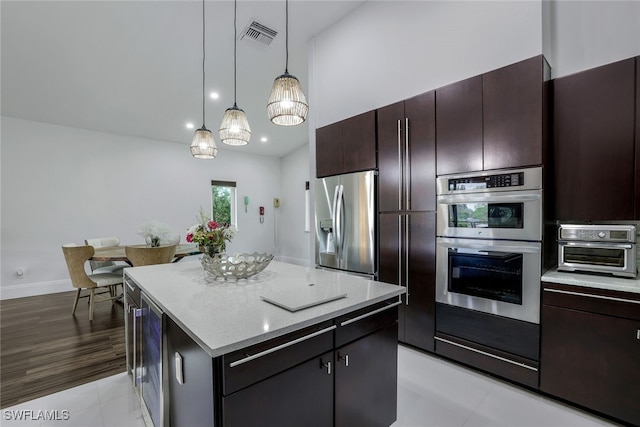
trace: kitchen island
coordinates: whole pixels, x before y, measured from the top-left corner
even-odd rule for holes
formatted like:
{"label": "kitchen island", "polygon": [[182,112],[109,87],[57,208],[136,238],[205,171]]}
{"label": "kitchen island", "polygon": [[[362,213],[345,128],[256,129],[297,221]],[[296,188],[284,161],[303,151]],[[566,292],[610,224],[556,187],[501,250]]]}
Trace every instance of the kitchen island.
{"label": "kitchen island", "polygon": [[[127,360],[133,376],[138,379],[141,401],[155,427],[163,426],[374,425],[387,426],[395,421],[397,394],[397,305],[404,288],[341,273],[272,262],[266,270],[250,279],[226,282],[207,279],[199,262],[130,268],[125,270],[127,308],[138,314],[127,318],[127,331],[134,330],[127,342]],[[265,300],[288,304],[292,310],[318,299],[337,299],[293,311]]]}

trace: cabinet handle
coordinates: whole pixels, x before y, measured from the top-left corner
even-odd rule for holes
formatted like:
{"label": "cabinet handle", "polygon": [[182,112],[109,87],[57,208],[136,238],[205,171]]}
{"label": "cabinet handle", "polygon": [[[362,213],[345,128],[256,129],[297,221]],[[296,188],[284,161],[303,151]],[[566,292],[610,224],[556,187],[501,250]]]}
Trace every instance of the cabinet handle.
{"label": "cabinet handle", "polygon": [[299,338],[277,346],[244,358],[230,363],[228,367],[232,368],[250,361],[261,357],[296,344],[309,339],[333,330],[338,326],[334,325]]}
{"label": "cabinet handle", "polygon": [[598,295],[591,294],[579,292],[561,290],[557,289],[544,288],[544,292],[552,292],[570,295],[579,296],[589,297],[591,298],[609,300],[636,304],[640,304],[640,301],[633,300],[622,298],[613,297]]}
{"label": "cabinet handle", "polygon": [[175,352],[174,357],[175,369],[175,373],[177,382],[181,385],[184,384],[183,367],[183,361],[182,357],[179,352]]}
{"label": "cabinet handle", "polygon": [[341,322],[340,326],[342,327],[358,321],[371,316],[379,313],[386,310],[397,306],[403,303],[400,300],[393,303],[387,305],[378,309],[363,314],[354,318]]}
{"label": "cabinet handle", "polygon": [[402,216],[398,214],[398,285],[402,287],[402,230]]}
{"label": "cabinet handle", "polygon": [[339,354],[341,353],[338,353],[338,361],[344,361],[345,363],[345,367],[348,367],[349,365],[349,356],[347,353],[344,357]]}
{"label": "cabinet handle", "polygon": [[321,362],[321,367],[323,367],[327,369],[327,374],[330,375],[331,375],[331,362],[329,361],[325,362],[327,363],[322,363],[322,359]]}
{"label": "cabinet handle", "polygon": [[409,210],[411,209],[410,182],[410,172],[409,149],[409,119],[405,117],[405,180],[405,189],[406,209]]}
{"label": "cabinet handle", "polygon": [[124,282],[126,283],[128,288],[133,292],[135,292],[135,290],[134,286],[132,286],[128,281]]}
{"label": "cabinet handle", "polygon": [[410,288],[409,277],[409,226],[410,218],[409,214],[405,214],[405,236],[404,240],[405,254],[405,285],[407,289],[406,292],[406,305],[409,305]]}
{"label": "cabinet handle", "polygon": [[397,139],[398,161],[398,210],[402,210],[402,155],[401,150],[402,152],[401,145],[401,120],[397,120]]}
{"label": "cabinet handle", "polygon": [[637,330],[636,339],[639,340],[640,340],[640,329]]}
{"label": "cabinet handle", "polygon": [[482,351],[463,345],[435,336],[435,341],[436,340],[465,349],[471,351],[490,357],[524,368],[538,372],[537,368],[518,362],[508,359],[489,353]]}

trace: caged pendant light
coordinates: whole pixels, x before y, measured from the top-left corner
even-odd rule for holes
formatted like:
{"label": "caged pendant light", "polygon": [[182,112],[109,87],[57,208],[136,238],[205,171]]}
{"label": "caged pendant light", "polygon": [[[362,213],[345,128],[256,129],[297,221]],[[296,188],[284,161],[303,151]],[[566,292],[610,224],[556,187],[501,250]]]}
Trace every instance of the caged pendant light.
{"label": "caged pendant light", "polygon": [[238,146],[247,145],[250,139],[251,131],[246,114],[243,110],[237,107],[236,98],[237,100],[237,46],[237,0],[234,0],[234,105],[226,110],[219,131],[219,135],[222,142],[228,145]]}
{"label": "caged pendant light", "polygon": [[195,132],[190,148],[192,156],[196,158],[207,159],[212,159],[216,157],[217,153],[217,147],[211,131],[206,128],[205,123],[205,0],[202,1],[202,46],[203,50],[202,71],[202,107],[203,123],[202,127]]}
{"label": "caged pendant light", "polygon": [[286,55],[285,72],[274,80],[272,90],[268,101],[267,108],[268,117],[274,124],[284,126],[293,126],[303,123],[306,119],[309,108],[299,80],[288,72],[288,0],[286,0],[286,26],[285,37]]}

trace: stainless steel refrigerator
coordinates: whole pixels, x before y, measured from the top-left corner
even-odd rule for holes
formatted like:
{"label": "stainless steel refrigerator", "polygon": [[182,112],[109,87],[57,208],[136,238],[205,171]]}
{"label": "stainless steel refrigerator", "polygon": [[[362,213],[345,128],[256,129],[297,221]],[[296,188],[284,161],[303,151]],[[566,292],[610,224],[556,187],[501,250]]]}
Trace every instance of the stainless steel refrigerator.
{"label": "stainless steel refrigerator", "polygon": [[321,178],[316,181],[315,225],[316,241],[316,266],[343,270],[372,277],[376,277],[376,226],[375,222],[376,204],[376,175],[374,171],[367,171]]}

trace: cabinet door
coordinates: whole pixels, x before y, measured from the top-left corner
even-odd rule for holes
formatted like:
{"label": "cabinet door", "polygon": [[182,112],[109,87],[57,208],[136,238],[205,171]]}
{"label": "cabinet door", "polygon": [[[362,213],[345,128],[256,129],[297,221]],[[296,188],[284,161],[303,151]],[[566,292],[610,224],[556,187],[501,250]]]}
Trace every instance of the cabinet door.
{"label": "cabinet door", "polygon": [[316,176],[319,178],[339,174],[343,168],[342,148],[341,139],[341,123],[336,123],[331,125],[325,126],[316,130]]}
{"label": "cabinet door", "polygon": [[342,143],[343,170],[342,173],[347,173],[368,170],[372,170],[376,168],[376,136],[375,111],[370,111],[345,120],[341,122],[342,130],[342,135],[341,139]]}
{"label": "cabinet door", "polygon": [[378,109],[377,113],[378,147],[378,166],[379,174],[378,178],[379,208],[380,212],[399,211],[404,209],[402,200],[403,184],[402,177],[403,173],[404,135],[404,101]]}
{"label": "cabinet door", "polygon": [[640,55],[636,59],[636,82],[635,105],[636,116],[635,117],[635,195],[635,201],[634,205],[635,209],[634,216],[636,220],[640,219]]}
{"label": "cabinet door", "polygon": [[[214,426],[214,388],[213,361],[211,357],[178,326],[171,319],[167,319],[166,328],[168,362],[167,366],[168,376],[167,381],[169,392],[168,402],[169,402],[170,426]],[[175,362],[176,354],[180,355],[182,369],[178,372],[180,365]],[[177,380],[181,376],[182,384]]]}
{"label": "cabinet door", "polygon": [[[379,277],[380,281],[398,285],[402,283],[400,279],[403,256],[401,237],[404,229],[403,215],[395,213],[381,213],[379,216]],[[405,304],[399,305],[399,331],[398,333],[400,341],[404,341],[404,324]],[[403,302],[405,301],[406,295],[402,295]]]}
{"label": "cabinet door", "polygon": [[636,425],[640,425],[640,412],[638,408],[638,396],[640,396],[640,341],[638,337],[640,323],[636,321],[551,306],[543,305],[542,314],[540,389],[545,392]]}
{"label": "cabinet door", "polygon": [[223,425],[228,426],[256,427],[307,426],[333,426],[334,402],[333,386],[334,378],[333,352],[329,352],[223,398]]}
{"label": "cabinet door", "polygon": [[[543,117],[543,56],[538,56],[483,74],[484,170],[537,165],[542,165]],[[596,98],[591,102],[597,102]]]}
{"label": "cabinet door", "polygon": [[408,122],[407,131],[409,135],[408,140],[408,150],[405,154],[405,167],[409,170],[405,175],[405,184],[406,210],[435,210],[436,197],[435,192],[435,145],[435,92],[431,91],[405,100],[405,116]]}
{"label": "cabinet door", "polygon": [[405,271],[407,287],[406,303],[404,317],[404,342],[428,351],[434,351],[435,318],[435,226],[436,219],[435,212],[415,212],[407,215],[406,219],[408,230],[406,243],[408,260],[405,267]]}
{"label": "cabinet door", "polygon": [[483,151],[482,76],[476,76],[447,86],[436,90],[437,162],[437,175],[477,171],[483,170]]}
{"label": "cabinet door", "polygon": [[554,131],[555,219],[567,221],[612,220],[631,220],[634,216],[634,108],[635,59],[629,59],[554,80]]}
{"label": "cabinet door", "polygon": [[375,426],[386,427],[394,423],[397,413],[397,325],[394,323],[386,327],[336,350],[335,395],[335,427],[368,426]]}

